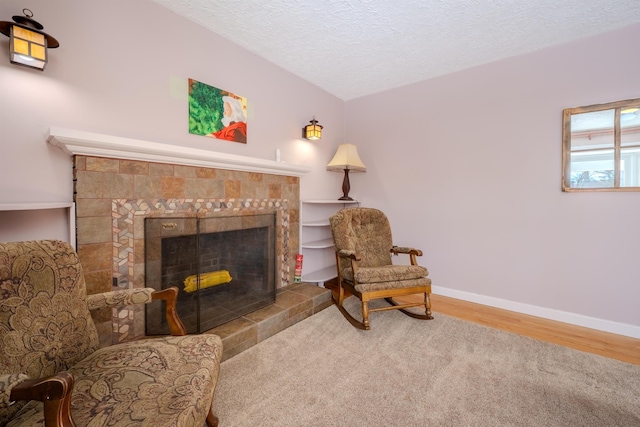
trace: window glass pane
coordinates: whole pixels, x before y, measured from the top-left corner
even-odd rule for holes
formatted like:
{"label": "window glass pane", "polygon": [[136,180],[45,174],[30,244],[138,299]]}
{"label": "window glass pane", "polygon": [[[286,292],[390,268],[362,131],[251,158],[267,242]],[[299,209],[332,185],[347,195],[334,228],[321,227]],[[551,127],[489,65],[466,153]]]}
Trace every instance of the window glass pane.
{"label": "window glass pane", "polygon": [[570,158],[570,179],[572,188],[605,188],[614,186],[614,150],[597,150],[595,151],[584,151],[572,152]]}
{"label": "window glass pane", "polygon": [[636,106],[625,107],[621,109],[620,117],[621,137],[621,147],[640,146],[640,105]]}
{"label": "window glass pane", "polygon": [[614,145],[614,139],[615,109],[598,111],[571,115],[571,151],[598,148],[612,148]]}
{"label": "window glass pane", "polygon": [[621,149],[621,166],[620,187],[640,187],[640,147],[633,148],[625,148]]}
{"label": "window glass pane", "polygon": [[621,128],[634,127],[640,127],[640,105],[631,105],[621,108],[620,123],[621,121]]}

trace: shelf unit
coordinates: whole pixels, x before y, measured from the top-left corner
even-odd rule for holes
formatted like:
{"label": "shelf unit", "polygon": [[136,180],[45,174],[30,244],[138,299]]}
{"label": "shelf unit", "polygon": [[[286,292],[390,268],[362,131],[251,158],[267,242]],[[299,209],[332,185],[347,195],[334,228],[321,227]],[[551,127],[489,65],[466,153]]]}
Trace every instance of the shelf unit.
{"label": "shelf unit", "polygon": [[301,200],[301,252],[303,256],[302,282],[316,283],[323,288],[325,282],[337,277],[334,247],[329,224],[329,217],[344,207],[359,206],[360,201],[324,200]]}
{"label": "shelf unit", "polygon": [[75,209],[75,203],[71,202],[35,202],[33,203],[0,203],[0,216],[2,212],[13,213],[17,213],[18,216],[13,215],[12,218],[10,237],[20,236],[24,236],[24,240],[38,239],[43,238],[54,238],[54,237],[38,234],[48,232],[42,222],[43,218],[39,216],[39,212],[49,210],[64,209],[68,228],[68,235],[66,240],[76,249],[75,222],[76,224]]}

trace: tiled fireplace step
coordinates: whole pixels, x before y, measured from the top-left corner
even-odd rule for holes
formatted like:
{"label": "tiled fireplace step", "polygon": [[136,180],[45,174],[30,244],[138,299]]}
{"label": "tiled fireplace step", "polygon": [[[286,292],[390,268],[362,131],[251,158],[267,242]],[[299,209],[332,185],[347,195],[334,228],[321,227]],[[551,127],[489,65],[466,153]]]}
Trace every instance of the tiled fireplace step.
{"label": "tiled fireplace step", "polygon": [[332,305],[331,290],[307,283],[291,284],[278,290],[275,303],[217,327],[206,332],[218,335],[222,338],[223,346],[223,361],[239,353],[314,314]]}

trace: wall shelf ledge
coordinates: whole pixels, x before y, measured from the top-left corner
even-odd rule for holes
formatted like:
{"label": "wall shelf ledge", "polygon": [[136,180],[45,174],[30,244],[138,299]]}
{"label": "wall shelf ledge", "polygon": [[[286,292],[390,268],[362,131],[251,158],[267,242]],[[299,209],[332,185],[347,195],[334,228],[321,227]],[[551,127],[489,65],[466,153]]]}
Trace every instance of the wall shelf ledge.
{"label": "wall shelf ledge", "polygon": [[174,145],[100,134],[51,126],[46,137],[47,142],[59,148],[71,156],[81,155],[174,164],[201,167],[291,176],[301,176],[311,171],[310,167],[257,158]]}

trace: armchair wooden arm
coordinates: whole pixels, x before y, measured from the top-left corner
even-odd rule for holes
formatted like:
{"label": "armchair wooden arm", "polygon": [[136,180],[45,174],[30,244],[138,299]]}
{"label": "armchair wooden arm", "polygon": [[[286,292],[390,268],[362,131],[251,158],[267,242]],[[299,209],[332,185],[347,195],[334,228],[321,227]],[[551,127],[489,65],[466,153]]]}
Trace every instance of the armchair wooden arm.
{"label": "armchair wooden arm", "polygon": [[179,291],[177,287],[171,287],[166,289],[158,291],[151,288],[124,289],[115,291],[93,294],[87,296],[87,303],[90,310],[95,310],[110,307],[118,307],[135,304],[145,304],[150,303],[154,300],[165,300],[165,312],[171,335],[178,336],[186,335],[186,329],[178,316],[176,309],[177,296]]}
{"label": "armchair wooden arm", "polygon": [[70,410],[71,396],[74,381],[71,373],[64,371],[45,378],[25,380],[11,389],[10,400],[36,400],[44,402],[45,427],[76,427],[72,419]]}
{"label": "armchair wooden arm", "polygon": [[177,296],[179,291],[177,287],[172,287],[159,291],[154,291],[152,294],[152,299],[157,300],[165,300],[165,314],[170,331],[172,336],[182,336],[187,334],[186,329],[178,316],[176,309]]}

